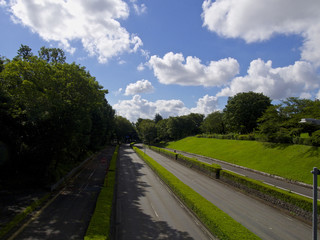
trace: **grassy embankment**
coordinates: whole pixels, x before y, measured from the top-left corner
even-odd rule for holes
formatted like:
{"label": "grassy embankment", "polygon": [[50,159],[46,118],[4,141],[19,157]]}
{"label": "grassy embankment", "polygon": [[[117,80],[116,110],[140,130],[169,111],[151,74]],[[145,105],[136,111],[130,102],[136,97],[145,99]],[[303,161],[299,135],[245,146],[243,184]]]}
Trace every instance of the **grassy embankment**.
{"label": "grassy embankment", "polygon": [[154,160],[150,157],[134,146],[133,148],[136,152],[158,175],[171,189],[180,199],[184,204],[196,214],[203,224],[205,224],[212,234],[222,240],[225,239],[261,239],[251,232],[242,225],[233,219],[206,199],[192,189],[181,181],[175,176]]}
{"label": "grassy embankment", "polygon": [[104,183],[97,200],[95,209],[87,230],[86,234],[84,238],[86,240],[103,240],[110,239],[111,222],[113,201],[114,197],[114,192],[116,176],[116,161],[118,156],[118,152],[119,146],[117,146],[111,160],[110,164]]}
{"label": "grassy embankment", "polygon": [[166,147],[187,152],[198,154],[214,158],[231,163],[272,174],[293,180],[312,184],[312,174],[310,173],[314,167],[320,167],[320,148],[311,146],[283,144],[267,143],[252,141],[225,140],[210,138],[203,138],[190,137],[174,142],[169,142]]}

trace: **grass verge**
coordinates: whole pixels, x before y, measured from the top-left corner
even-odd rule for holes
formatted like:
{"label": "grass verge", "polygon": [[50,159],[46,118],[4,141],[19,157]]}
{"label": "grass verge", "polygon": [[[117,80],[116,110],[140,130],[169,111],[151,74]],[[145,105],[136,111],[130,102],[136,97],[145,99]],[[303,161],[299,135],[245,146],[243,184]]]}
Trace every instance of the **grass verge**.
{"label": "grass verge", "polygon": [[200,138],[194,137],[189,137],[178,141],[168,143],[166,147],[170,148],[214,158],[249,168],[280,176],[292,180],[312,184],[312,174],[310,173],[314,167],[320,167],[320,148],[311,146],[286,144],[265,143],[254,141],[244,141]]}
{"label": "grass verge", "polygon": [[109,239],[110,235],[111,226],[112,208],[113,204],[115,183],[116,173],[116,162],[118,155],[119,146],[117,146],[111,160],[110,164],[104,183],[97,200],[95,209],[84,238],[86,240],[104,240]]}
{"label": "grass verge", "polygon": [[192,210],[206,227],[210,230],[213,235],[217,237],[221,240],[228,239],[261,239],[251,232],[242,225],[233,219],[206,199],[192,189],[181,181],[171,173],[150,157],[137,148],[133,147],[134,150],[158,175],[170,188],[190,210]]}
{"label": "grass verge", "polygon": [[49,198],[50,194],[48,193],[40,199],[39,199],[35,201],[22,212],[18,214],[8,223],[0,229],[0,238],[2,238],[4,236],[16,226],[23,220],[32,212],[39,206]]}

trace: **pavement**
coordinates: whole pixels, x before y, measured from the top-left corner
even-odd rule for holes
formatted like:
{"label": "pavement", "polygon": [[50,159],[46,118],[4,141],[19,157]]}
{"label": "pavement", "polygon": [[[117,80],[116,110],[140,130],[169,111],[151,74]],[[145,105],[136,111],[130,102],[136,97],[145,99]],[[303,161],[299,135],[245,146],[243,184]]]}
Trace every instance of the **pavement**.
{"label": "pavement", "polygon": [[7,239],[27,240],[42,240],[46,239],[55,240],[60,240],[83,239],[92,214],[94,210],[97,197],[103,184],[108,162],[111,158],[115,147],[108,147],[98,154],[97,154],[93,160],[89,161],[79,173],[60,191],[43,207],[32,216],[32,218],[23,225]]}
{"label": "pavement", "polygon": [[[166,148],[167,150],[174,151],[183,155],[190,157],[196,158],[200,161],[208,163],[212,163],[219,164],[223,169],[228,170],[253,179],[258,180],[267,184],[286,190],[293,192],[297,194],[305,196],[309,198],[313,198],[313,190],[312,185],[307,184],[299,182],[292,181],[273,175],[259,171],[254,170],[237,165],[229,163],[216,159],[196,154],[186,152],[172,149]],[[318,191],[318,199],[320,199],[320,191]],[[310,172],[310,178],[312,178],[311,169]]]}

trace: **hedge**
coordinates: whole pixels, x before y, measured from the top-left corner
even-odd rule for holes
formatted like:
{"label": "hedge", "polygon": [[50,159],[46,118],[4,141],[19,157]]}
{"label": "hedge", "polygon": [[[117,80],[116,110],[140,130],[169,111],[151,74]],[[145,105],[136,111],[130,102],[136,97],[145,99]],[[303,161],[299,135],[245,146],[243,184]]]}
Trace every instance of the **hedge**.
{"label": "hedge", "polygon": [[[308,212],[312,212],[313,200],[309,198],[284,190],[269,185],[256,180],[251,179],[247,177],[225,170],[220,170],[220,178],[224,181],[229,180],[235,183],[241,184],[238,187],[240,188],[244,186],[250,189],[256,190],[263,194],[280,200]],[[318,201],[318,213],[320,213],[320,205]],[[293,211],[292,207],[290,210]]]}
{"label": "hedge", "polygon": [[261,239],[251,232],[242,225],[234,220],[228,215],[218,208],[187,185],[185,184],[158,163],[150,157],[137,148],[133,147],[134,150],[158,175],[170,188],[188,208],[194,212],[194,213],[199,219],[211,232],[215,236],[221,240],[228,239]]}
{"label": "hedge", "polygon": [[217,164],[211,164],[198,161],[196,158],[190,158],[185,156],[181,154],[179,154],[160,148],[153,146],[149,146],[151,149],[178,161],[185,165],[186,165],[191,168],[194,168],[210,176],[217,178],[219,178],[219,174],[221,169],[221,166]]}
{"label": "hedge", "polygon": [[111,224],[112,216],[112,210],[114,199],[114,194],[116,175],[116,161],[118,157],[119,144],[114,151],[104,183],[97,200],[95,209],[84,238],[86,240],[103,240],[110,239]]}

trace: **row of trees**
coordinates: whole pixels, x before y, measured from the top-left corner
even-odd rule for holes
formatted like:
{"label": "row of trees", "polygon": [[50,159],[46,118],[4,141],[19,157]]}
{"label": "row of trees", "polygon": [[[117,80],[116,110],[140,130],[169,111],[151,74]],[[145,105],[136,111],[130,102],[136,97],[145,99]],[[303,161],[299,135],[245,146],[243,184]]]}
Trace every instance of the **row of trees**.
{"label": "row of trees", "polygon": [[1,156],[0,163],[0,186],[19,179],[25,183],[30,178],[47,182],[56,177],[62,166],[71,165],[80,160],[90,151],[94,151],[108,142],[114,137],[114,118],[115,112],[104,97],[108,91],[103,89],[85,68],[73,63],[66,63],[64,52],[60,49],[41,47],[38,56],[34,56],[29,46],[21,45],[17,55],[12,60],[1,58],[0,67],[0,149]]}
{"label": "row of trees", "polygon": [[179,139],[184,137],[201,133],[208,134],[238,134],[236,135],[250,134],[250,139],[258,138],[264,141],[278,142],[297,143],[293,139],[299,137],[301,133],[309,133],[310,136],[319,134],[318,130],[319,126],[308,124],[300,124],[301,118],[320,118],[320,101],[316,100],[314,101],[307,99],[289,98],[276,105],[271,105],[271,99],[261,93],[248,92],[241,93],[229,98],[226,106],[224,110],[214,112],[205,117],[202,115],[193,113],[185,116],[175,117],[170,117],[164,120],[158,113],[153,120],[145,119],[138,119],[136,126],[139,135],[142,140],[149,143],[154,142],[173,140]]}

